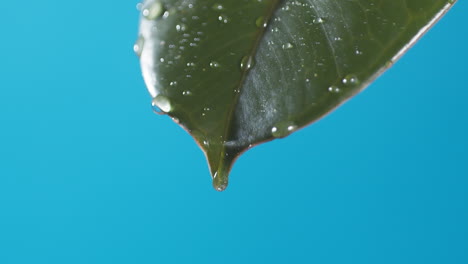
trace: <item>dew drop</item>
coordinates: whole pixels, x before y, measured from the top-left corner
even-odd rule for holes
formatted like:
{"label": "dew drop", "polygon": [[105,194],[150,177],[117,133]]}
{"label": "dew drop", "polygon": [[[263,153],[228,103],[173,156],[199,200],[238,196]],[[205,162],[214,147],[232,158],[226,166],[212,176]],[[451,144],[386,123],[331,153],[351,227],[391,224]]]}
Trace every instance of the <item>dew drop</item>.
{"label": "dew drop", "polygon": [[209,64],[211,68],[219,68],[220,66],[221,65],[217,62],[215,61],[211,61],[213,62],[209,62],[211,63]]}
{"label": "dew drop", "polygon": [[222,4],[216,3],[218,4],[214,4],[212,7],[213,10],[223,10],[224,8]]}
{"label": "dew drop", "polygon": [[283,138],[287,136],[293,132],[297,129],[297,125],[291,121],[283,121],[285,122],[280,122],[274,126],[272,127],[271,132],[273,137],[278,138]]}
{"label": "dew drop", "polygon": [[227,23],[229,22],[229,18],[227,16],[223,15],[219,15],[218,18],[219,21],[223,23]]}
{"label": "dew drop", "polygon": [[145,18],[149,20],[154,20],[161,16],[163,12],[163,7],[161,2],[157,1],[156,1],[147,7],[143,9],[142,13]]}
{"label": "dew drop", "polygon": [[294,48],[294,45],[290,43],[285,43],[287,44],[283,44],[282,47],[284,49],[290,49]]}
{"label": "dew drop", "polygon": [[335,86],[330,86],[328,89],[329,92],[334,93],[340,93],[340,91],[341,91],[339,87]]}
{"label": "dew drop", "polygon": [[162,95],[158,95],[152,99],[152,105],[153,111],[157,114],[161,114],[159,115],[165,114],[171,111],[172,109],[171,103],[167,97]]}
{"label": "dew drop", "polygon": [[244,56],[241,61],[240,66],[241,70],[246,71],[251,69],[255,64],[255,62],[252,56]]}
{"label": "dew drop", "polygon": [[135,43],[133,47],[133,49],[135,53],[138,57],[140,57],[143,50],[143,48],[145,40],[142,36],[140,36]]}
{"label": "dew drop", "polygon": [[349,86],[353,86],[359,84],[359,80],[356,75],[353,74],[349,74],[343,78],[342,83],[345,85]]}
{"label": "dew drop", "polygon": [[314,19],[313,18],[313,23],[316,24],[320,24],[324,23],[324,22],[323,18],[319,17],[318,17]]}
{"label": "dew drop", "polygon": [[190,96],[192,93],[190,92],[192,91],[186,90],[182,92],[182,95],[186,96]]}
{"label": "dew drop", "polygon": [[186,31],[186,27],[187,28],[185,24],[178,24],[176,25],[176,29],[179,33],[180,32]]}
{"label": "dew drop", "polygon": [[256,22],[256,26],[260,28],[266,28],[267,26],[267,22],[265,21],[265,17],[261,16],[258,18],[257,18]]}

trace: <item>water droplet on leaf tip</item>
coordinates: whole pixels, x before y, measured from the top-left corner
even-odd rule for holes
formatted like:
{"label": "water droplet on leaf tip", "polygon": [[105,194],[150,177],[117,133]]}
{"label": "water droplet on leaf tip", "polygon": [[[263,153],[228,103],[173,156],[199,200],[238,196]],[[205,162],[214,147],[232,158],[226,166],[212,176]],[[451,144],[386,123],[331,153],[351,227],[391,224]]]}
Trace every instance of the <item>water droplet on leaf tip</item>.
{"label": "water droplet on leaf tip", "polygon": [[220,192],[225,190],[227,188],[228,182],[228,175],[219,175],[218,172],[215,172],[212,178],[213,182],[213,186],[215,189],[215,190]]}

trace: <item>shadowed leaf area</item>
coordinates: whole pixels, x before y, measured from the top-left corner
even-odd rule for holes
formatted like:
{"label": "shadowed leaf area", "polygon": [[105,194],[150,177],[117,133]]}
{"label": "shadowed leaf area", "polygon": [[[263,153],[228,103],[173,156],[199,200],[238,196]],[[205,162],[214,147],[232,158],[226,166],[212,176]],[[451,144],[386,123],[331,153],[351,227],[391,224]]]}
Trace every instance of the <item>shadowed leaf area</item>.
{"label": "shadowed leaf area", "polygon": [[140,35],[134,49],[140,57],[143,75],[156,112],[167,114],[191,134],[206,154],[215,189],[221,191],[227,187],[229,172],[236,158],[244,151],[257,144],[277,138],[282,138],[318,119],[364,88],[395,61],[452,6],[455,1],[429,0],[293,0],[147,0],[141,4]]}

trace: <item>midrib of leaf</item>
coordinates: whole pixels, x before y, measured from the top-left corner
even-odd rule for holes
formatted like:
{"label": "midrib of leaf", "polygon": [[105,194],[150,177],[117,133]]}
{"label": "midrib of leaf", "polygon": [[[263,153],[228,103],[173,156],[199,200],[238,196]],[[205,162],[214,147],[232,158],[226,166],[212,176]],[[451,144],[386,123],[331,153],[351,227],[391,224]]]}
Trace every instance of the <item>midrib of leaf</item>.
{"label": "midrib of leaf", "polygon": [[[237,157],[239,153],[227,153],[226,148],[225,144],[222,144],[218,156],[218,160],[216,168],[211,168],[212,170],[213,184],[216,190],[220,191],[224,190],[227,186],[229,172],[234,161]],[[231,104],[228,106],[229,110],[225,120],[223,136],[224,142],[228,139],[232,130],[232,122],[242,88],[246,78],[249,73],[250,69],[242,69],[242,73],[235,89],[239,92],[236,92]],[[260,26],[258,30],[250,51],[246,56],[254,58],[257,50],[264,34],[268,27]],[[271,3],[264,16],[264,22],[268,25],[270,20],[280,4],[284,0],[271,0]],[[228,154],[229,157],[225,156]]]}

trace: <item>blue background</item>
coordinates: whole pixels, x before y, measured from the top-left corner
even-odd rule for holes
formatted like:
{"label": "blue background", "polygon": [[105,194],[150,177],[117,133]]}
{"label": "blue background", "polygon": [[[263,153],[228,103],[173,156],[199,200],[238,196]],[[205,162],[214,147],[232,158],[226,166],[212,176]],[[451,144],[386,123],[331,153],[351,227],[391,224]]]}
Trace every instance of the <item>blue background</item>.
{"label": "blue background", "polygon": [[400,61],[365,91],[325,118],[285,139],[258,146],[242,156],[233,169],[229,188],[221,194],[213,190],[204,157],[189,135],[166,117],[154,115],[141,77],[138,61],[132,50],[137,33],[138,14],[135,9],[136,1],[0,1],[0,264],[36,263],[285,263],[468,263],[468,66],[467,1],[461,1]]}

